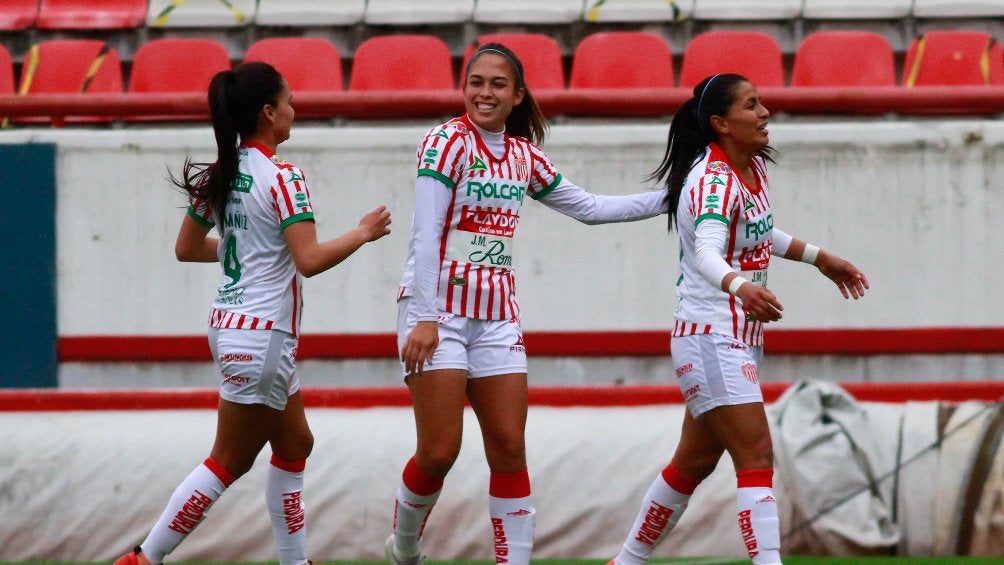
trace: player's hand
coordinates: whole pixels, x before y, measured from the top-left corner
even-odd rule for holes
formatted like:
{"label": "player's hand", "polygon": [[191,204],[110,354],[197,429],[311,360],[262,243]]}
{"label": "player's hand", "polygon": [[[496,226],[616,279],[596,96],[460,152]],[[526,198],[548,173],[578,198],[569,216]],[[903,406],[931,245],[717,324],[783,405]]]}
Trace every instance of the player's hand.
{"label": "player's hand", "polygon": [[401,358],[407,374],[417,376],[422,374],[425,365],[432,363],[432,359],[439,342],[438,329],[438,322],[432,321],[418,322],[408,335],[401,353]]}
{"label": "player's hand", "polygon": [[816,264],[819,271],[835,283],[845,299],[850,298],[858,299],[864,295],[866,289],[870,288],[866,276],[851,263],[837,256],[821,250],[817,259]]}
{"label": "player's hand", "polygon": [[767,323],[780,320],[783,307],[773,293],[767,289],[746,281],[738,288],[737,295],[742,301],[747,318]]}
{"label": "player's hand", "polygon": [[375,241],[390,233],[389,226],[392,222],[390,213],[385,206],[381,206],[366,214],[360,221],[358,227],[363,231],[367,238],[367,242]]}

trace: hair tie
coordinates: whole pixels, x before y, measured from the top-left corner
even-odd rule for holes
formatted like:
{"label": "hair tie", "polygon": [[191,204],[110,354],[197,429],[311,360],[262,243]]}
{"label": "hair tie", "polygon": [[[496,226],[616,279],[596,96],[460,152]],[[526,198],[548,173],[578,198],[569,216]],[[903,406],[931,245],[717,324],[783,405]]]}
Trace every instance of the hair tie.
{"label": "hair tie", "polygon": [[697,117],[700,121],[701,112],[701,108],[703,101],[704,96],[708,89],[711,84],[714,80],[720,74],[715,74],[709,79],[702,90],[701,94],[700,94],[697,106]]}
{"label": "hair tie", "polygon": [[494,53],[502,56],[512,65],[517,82],[517,86],[524,86],[522,75],[519,68],[514,59],[504,52],[498,49],[492,48],[482,48],[477,50],[468,62],[465,71],[465,75],[468,73],[471,66],[476,59],[482,54],[488,52]]}

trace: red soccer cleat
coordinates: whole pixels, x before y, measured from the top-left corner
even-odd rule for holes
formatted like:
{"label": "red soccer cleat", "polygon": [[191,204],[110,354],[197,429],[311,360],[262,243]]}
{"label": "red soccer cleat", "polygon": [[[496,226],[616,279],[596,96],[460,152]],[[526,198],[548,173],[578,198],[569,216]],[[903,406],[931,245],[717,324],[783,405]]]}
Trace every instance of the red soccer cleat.
{"label": "red soccer cleat", "polygon": [[121,557],[114,562],[113,565],[150,565],[150,563],[143,554],[140,546],[136,546],[131,552]]}

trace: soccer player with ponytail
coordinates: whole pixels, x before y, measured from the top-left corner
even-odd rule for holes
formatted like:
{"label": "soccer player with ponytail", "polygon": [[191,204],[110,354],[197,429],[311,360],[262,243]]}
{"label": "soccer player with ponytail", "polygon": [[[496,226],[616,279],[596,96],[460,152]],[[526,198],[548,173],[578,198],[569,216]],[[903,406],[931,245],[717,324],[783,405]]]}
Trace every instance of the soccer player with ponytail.
{"label": "soccer player with ponytail", "polygon": [[703,79],[673,118],[664,159],[650,179],[664,181],[669,193],[669,230],[678,230],[681,247],[681,276],[677,285],[678,303],[671,345],[676,377],[686,403],[681,439],[669,464],[651,484],[622,548],[610,565],[646,564],[655,547],[678,522],[695,488],[713,471],[726,450],[733,461],[737,477],[737,517],[742,540],[754,565],[780,565],[780,534],[776,496],[772,488],[772,444],[757,372],[762,356],[763,324],[781,319],[782,304],[767,287],[767,270],[771,255],[809,263],[834,282],[845,298],[863,296],[869,282],[853,264],[783,232],[775,226],[765,167],[772,159],[767,126],[769,115],[754,86],[741,75],[721,74]]}
{"label": "soccer player with ponytail", "polygon": [[418,437],[415,454],[407,463],[396,495],[393,530],[385,545],[386,558],[394,565],[422,563],[420,542],[426,522],[440,494],[444,480],[460,450],[465,400],[469,402],[480,423],[490,475],[488,494],[493,553],[498,562],[526,565],[530,561],[536,512],[531,495],[524,436],[528,402],[527,366],[512,266],[513,240],[523,202],[527,197],[587,224],[641,220],[667,212],[664,190],[621,196],[592,195],[561,176],[540,147],[546,132],[546,121],[525,84],[522,62],[506,46],[489,42],[476,50],[465,68],[463,90],[466,114],[429,130],[418,148],[415,209],[407,262],[399,293],[398,339],[404,376],[411,393]]}
{"label": "soccer player with ponytail", "polygon": [[[179,229],[175,250],[178,261],[220,262],[223,274],[209,317],[209,345],[221,375],[216,438],[209,455],[177,487],[148,537],[136,548],[116,561],[115,565],[158,565],[193,531],[230,484],[248,471],[267,442],[272,453],[265,486],[265,498],[281,565],[309,564],[302,493],[305,464],[314,442],[305,416],[295,364],[302,309],[302,279],[331,269],[365,244],[389,234],[390,215],[383,205],[363,216],[357,226],[334,240],[318,242],[307,182],[302,171],[275,156],[276,147],[288,138],[294,115],[291,93],[284,78],[266,63],[247,63],[214,75],[207,92],[218,157],[212,164],[198,164],[186,159],[181,178],[171,180],[188,195],[190,205]],[[218,237],[208,236],[215,226]]]}

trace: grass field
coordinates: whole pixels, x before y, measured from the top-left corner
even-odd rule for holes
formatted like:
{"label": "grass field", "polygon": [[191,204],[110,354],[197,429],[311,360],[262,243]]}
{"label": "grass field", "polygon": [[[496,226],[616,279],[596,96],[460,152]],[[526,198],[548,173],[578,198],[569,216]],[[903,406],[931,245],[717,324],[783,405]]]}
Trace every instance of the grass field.
{"label": "grass field", "polygon": [[[1004,565],[1004,556],[996,557],[956,557],[952,556],[942,557],[792,557],[784,557],[784,565],[962,565]],[[727,560],[712,558],[686,558],[688,559],[652,560],[652,564],[727,565],[749,565],[749,560]],[[605,565],[606,560],[577,559],[579,560],[533,560],[532,565]],[[493,565],[494,561],[438,561],[428,560],[425,565]],[[33,561],[20,563],[0,561],[0,565],[100,565],[84,563],[46,562]],[[382,561],[341,561],[337,562],[324,562],[324,565],[375,565],[386,564]],[[243,563],[235,564],[213,563],[193,563],[176,565],[277,565],[275,561],[263,563]]]}

